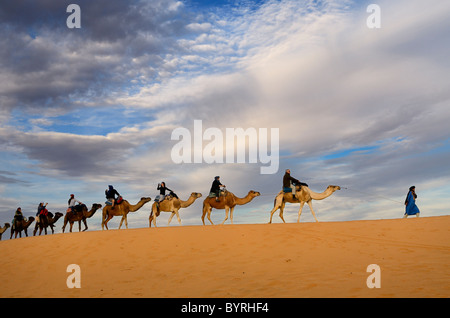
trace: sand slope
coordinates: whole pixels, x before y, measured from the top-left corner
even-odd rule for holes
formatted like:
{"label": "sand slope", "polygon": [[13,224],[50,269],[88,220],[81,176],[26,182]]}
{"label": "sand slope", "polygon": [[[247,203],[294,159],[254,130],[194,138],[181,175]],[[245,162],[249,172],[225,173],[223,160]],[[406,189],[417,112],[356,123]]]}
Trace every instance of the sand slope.
{"label": "sand slope", "polygon": [[[317,223],[204,226],[180,226],[59,234],[0,241],[1,297],[450,297],[450,216],[386,220]],[[365,282],[369,275],[366,271],[368,264],[378,264],[381,268],[381,289],[369,289]],[[65,283],[69,275],[66,271],[68,264],[78,264],[81,269],[81,289],[69,289]]]}

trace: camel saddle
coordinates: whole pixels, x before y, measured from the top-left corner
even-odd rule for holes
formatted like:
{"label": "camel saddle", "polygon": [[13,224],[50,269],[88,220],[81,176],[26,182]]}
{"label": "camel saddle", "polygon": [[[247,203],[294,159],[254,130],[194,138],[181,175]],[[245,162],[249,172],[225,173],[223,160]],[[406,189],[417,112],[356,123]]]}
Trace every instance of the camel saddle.
{"label": "camel saddle", "polygon": [[[227,190],[220,190],[219,196],[226,196],[228,192]],[[210,192],[208,196],[210,198],[214,198],[216,197],[216,193],[214,192]]]}
{"label": "camel saddle", "polygon": [[175,193],[171,192],[170,194],[166,195],[164,195],[164,197],[161,201],[161,196],[163,195],[157,195],[154,200],[157,203],[159,203],[166,200],[172,200],[174,198],[178,198],[178,197]]}
{"label": "camel saddle", "polygon": [[[115,205],[119,205],[120,204],[124,201],[122,196],[119,196],[115,201]],[[109,206],[113,205],[112,204],[111,202],[107,200],[106,202],[105,200],[105,204]]]}
{"label": "camel saddle", "polygon": [[84,204],[80,204],[76,205],[72,207],[72,211],[75,213],[82,212],[83,208],[86,208],[86,205]]}
{"label": "camel saddle", "polygon": [[291,192],[283,192],[283,194],[286,200],[287,199],[292,199],[294,201],[298,201],[297,197]]}

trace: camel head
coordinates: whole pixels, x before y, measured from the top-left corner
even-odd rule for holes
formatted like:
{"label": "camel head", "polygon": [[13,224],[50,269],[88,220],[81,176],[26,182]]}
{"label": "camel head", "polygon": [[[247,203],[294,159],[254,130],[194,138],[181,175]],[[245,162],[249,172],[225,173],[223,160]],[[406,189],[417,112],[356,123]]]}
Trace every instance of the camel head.
{"label": "camel head", "polygon": [[10,227],[10,223],[5,223],[4,225],[4,229],[5,227],[6,229]]}
{"label": "camel head", "polygon": [[193,192],[192,192],[190,196],[195,198],[199,198],[203,196],[202,195],[201,193]]}
{"label": "camel head", "polygon": [[329,189],[331,189],[333,193],[334,192],[338,190],[341,190],[340,186],[330,185],[326,188]]}
{"label": "camel head", "polygon": [[251,190],[250,190],[248,194],[250,196],[254,198],[255,197],[260,196],[260,192],[255,191]]}
{"label": "camel head", "polygon": [[64,216],[64,214],[60,212],[56,212],[54,218],[55,219],[57,220],[58,219],[63,216]]}
{"label": "camel head", "polygon": [[144,201],[146,203],[152,200],[151,199],[150,197],[141,197],[140,201]]}
{"label": "camel head", "polygon": [[95,210],[95,211],[101,208],[103,206],[100,204],[94,203],[92,206],[91,210]]}

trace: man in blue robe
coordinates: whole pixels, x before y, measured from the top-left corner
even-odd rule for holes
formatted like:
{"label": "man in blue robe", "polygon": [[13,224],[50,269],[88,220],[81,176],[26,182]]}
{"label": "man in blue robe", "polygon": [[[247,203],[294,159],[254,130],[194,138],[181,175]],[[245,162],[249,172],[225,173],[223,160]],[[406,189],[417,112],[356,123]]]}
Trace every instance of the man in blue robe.
{"label": "man in blue robe", "polygon": [[416,215],[416,217],[419,217],[420,213],[419,209],[415,203],[417,196],[415,192],[415,186],[411,186],[407,195],[405,202],[405,207],[406,205],[404,217],[405,218],[410,215]]}

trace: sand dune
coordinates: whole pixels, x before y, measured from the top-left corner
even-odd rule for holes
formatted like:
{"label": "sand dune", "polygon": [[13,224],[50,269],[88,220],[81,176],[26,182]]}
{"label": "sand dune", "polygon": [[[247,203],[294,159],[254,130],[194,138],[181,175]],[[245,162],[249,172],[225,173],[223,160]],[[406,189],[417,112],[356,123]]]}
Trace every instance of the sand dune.
{"label": "sand dune", "polygon": [[[450,297],[450,216],[386,220],[287,224],[260,224],[213,226],[180,226],[59,234],[0,241],[1,297],[229,297],[437,297]],[[369,274],[366,270],[369,264],[378,264],[381,270],[381,288],[368,289],[366,283]],[[81,288],[68,289],[66,281],[70,274],[66,271],[68,264],[79,264]]]}

